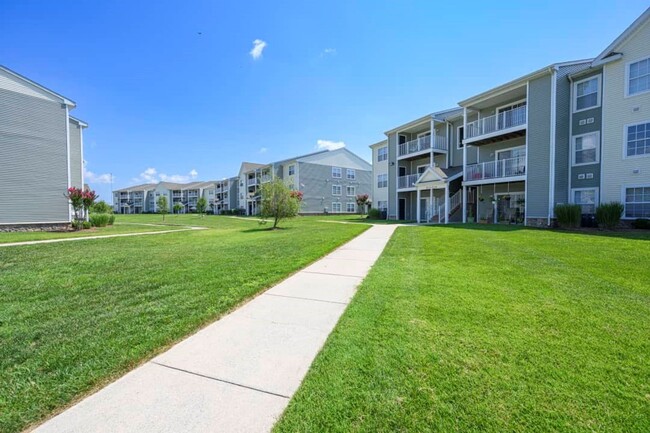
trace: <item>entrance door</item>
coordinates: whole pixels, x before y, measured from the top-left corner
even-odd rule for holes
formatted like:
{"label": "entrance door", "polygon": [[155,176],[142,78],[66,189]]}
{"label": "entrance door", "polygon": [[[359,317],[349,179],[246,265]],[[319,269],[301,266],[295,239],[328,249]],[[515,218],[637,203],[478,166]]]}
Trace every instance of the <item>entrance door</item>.
{"label": "entrance door", "polygon": [[429,219],[431,214],[429,211],[428,198],[420,198],[420,221],[423,222],[429,222]]}
{"label": "entrance door", "polygon": [[406,200],[407,199],[401,198],[399,200],[398,215],[398,219],[401,220],[405,220]]}

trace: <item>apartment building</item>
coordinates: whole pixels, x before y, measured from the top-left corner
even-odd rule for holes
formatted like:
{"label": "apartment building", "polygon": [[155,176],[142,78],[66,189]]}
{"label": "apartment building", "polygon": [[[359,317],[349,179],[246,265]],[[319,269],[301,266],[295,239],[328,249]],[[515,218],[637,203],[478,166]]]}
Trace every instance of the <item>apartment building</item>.
{"label": "apartment building", "polygon": [[53,226],[70,224],[73,216],[72,208],[63,196],[69,187],[84,188],[83,159],[83,131],[88,125],[84,122],[71,116],[70,111],[76,107],[75,102],[5,67],[0,66],[0,152],[3,162],[0,172],[0,228],[12,226]]}
{"label": "apartment building", "polygon": [[261,185],[276,178],[283,179],[292,189],[303,191],[302,214],[327,213],[357,213],[356,194],[372,194],[371,178],[372,166],[355,154],[345,148],[321,151],[267,164],[259,164],[246,162],[242,163],[239,174],[239,208],[247,215],[255,215],[259,213]]}
{"label": "apartment building", "polygon": [[213,181],[184,183],[161,182],[153,184],[142,184],[113,191],[113,200],[114,212],[124,214],[158,213],[158,201],[161,196],[167,197],[168,211],[172,212],[176,204],[180,204],[182,208],[181,213],[195,212],[198,199],[203,196],[208,204],[208,210],[214,212],[217,205],[217,187],[218,181]]}
{"label": "apartment building", "polygon": [[585,214],[593,214],[598,203],[617,201],[625,203],[625,218],[650,217],[650,64],[650,8],[596,58],[553,64],[459,102],[459,107],[427,115],[385,132],[387,140],[373,144],[373,179],[377,208],[386,207],[388,218],[424,222],[476,221],[547,226],[552,224],[554,205],[564,203],[580,203]]}
{"label": "apartment building", "polygon": [[238,208],[238,193],[239,177],[232,177],[215,182],[215,191],[213,203],[213,213],[218,214],[236,209]]}

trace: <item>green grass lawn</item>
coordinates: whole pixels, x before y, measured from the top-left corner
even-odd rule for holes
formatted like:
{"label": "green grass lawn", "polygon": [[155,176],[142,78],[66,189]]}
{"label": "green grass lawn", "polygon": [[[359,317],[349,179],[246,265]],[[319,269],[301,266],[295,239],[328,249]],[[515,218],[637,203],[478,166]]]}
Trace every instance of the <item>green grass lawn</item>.
{"label": "green grass lawn", "polygon": [[356,223],[375,224],[406,224],[415,222],[416,221],[394,220],[380,220],[368,219],[366,215],[344,214],[330,214],[332,215],[320,216],[305,216],[305,218],[314,218],[322,220],[346,222]]}
{"label": "green grass lawn", "polygon": [[[143,232],[163,231],[182,228],[182,227],[166,225],[168,226],[154,226],[138,224],[124,224],[116,223],[116,225],[79,231],[55,232],[36,231],[34,232],[6,232],[0,233],[0,244],[17,242],[54,239],[82,237]],[[156,219],[156,223],[160,222]]]}
{"label": "green grass lawn", "polygon": [[581,234],[494,226],[400,227],[360,288],[276,428],[274,432],[554,432],[650,432],[650,234],[641,232],[609,235]]}
{"label": "green grass lawn", "polygon": [[[208,230],[179,232],[149,236],[115,238],[0,248],[0,432],[19,431],[129,370],[200,327],[214,320],[246,300],[364,231],[367,226],[319,223],[314,219],[299,219],[281,224],[284,230],[268,231],[255,222],[223,217],[188,216],[166,217],[168,223],[207,226]],[[118,216],[117,222],[158,223],[161,216]]]}

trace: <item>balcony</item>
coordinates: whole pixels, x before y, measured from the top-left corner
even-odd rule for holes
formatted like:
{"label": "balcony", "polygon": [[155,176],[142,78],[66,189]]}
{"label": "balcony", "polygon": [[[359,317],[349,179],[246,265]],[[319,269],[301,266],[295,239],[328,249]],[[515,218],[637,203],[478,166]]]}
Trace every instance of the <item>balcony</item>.
{"label": "balcony", "polygon": [[247,181],[247,186],[254,186],[258,184],[258,182],[257,178],[248,178]]}
{"label": "balcony", "polygon": [[467,123],[466,127],[464,142],[466,144],[480,144],[499,141],[524,135],[527,124],[527,116],[526,105],[509,110],[500,112],[497,114]]}
{"label": "balcony", "polygon": [[435,151],[447,151],[448,148],[446,136],[436,135],[432,143],[432,136],[428,136],[420,137],[414,140],[409,141],[398,145],[398,158],[404,157],[433,149]]}
{"label": "balcony", "polygon": [[487,183],[503,181],[511,181],[524,180],[526,172],[526,156],[519,157],[470,165],[466,167],[464,183]]}
{"label": "balcony", "polygon": [[272,178],[270,174],[263,174],[261,177],[261,182],[264,183],[270,182]]}
{"label": "balcony", "polygon": [[402,176],[398,177],[398,184],[397,188],[398,190],[403,189],[415,188],[415,183],[421,175],[419,174],[412,174],[410,175]]}

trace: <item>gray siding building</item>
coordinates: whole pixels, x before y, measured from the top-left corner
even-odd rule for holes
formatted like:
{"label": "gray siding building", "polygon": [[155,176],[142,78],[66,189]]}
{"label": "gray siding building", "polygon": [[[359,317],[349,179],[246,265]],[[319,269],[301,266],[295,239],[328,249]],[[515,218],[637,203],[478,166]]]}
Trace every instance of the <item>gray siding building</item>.
{"label": "gray siding building", "polygon": [[[70,111],[77,106],[74,102],[0,65],[0,152],[2,163],[0,174],[0,226],[42,225],[49,226],[68,224],[72,219],[72,210],[64,195],[69,187],[84,188],[83,165],[83,129],[87,127],[86,123],[70,116]],[[29,191],[28,197],[23,191]]]}

